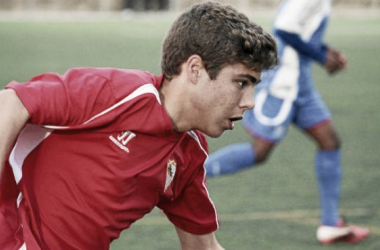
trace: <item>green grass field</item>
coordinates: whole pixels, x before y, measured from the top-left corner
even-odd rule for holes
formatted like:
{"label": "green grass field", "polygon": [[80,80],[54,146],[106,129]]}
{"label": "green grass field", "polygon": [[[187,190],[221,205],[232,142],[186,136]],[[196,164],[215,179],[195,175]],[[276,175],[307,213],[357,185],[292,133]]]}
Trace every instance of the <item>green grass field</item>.
{"label": "green grass field", "polygon": [[[300,132],[291,128],[288,135],[275,151],[269,161],[256,169],[250,169],[234,175],[215,178],[208,181],[209,190],[219,212],[222,227],[216,233],[219,240],[226,249],[235,250],[271,250],[276,249],[287,250],[348,249],[347,245],[341,244],[325,247],[320,246],[315,239],[315,230],[318,224],[319,212],[318,196],[313,164],[315,148],[314,144]],[[334,120],[342,138],[343,144],[342,152],[344,174],[342,188],[341,211],[351,222],[370,227],[373,233],[367,241],[348,248],[354,250],[380,250],[380,194],[380,131],[380,78],[379,74],[380,42],[380,17],[366,17],[361,18],[334,17],[325,40],[346,53],[350,62],[348,70],[340,75],[330,77],[316,65],[315,70],[316,85],[334,114]],[[37,74],[48,71],[65,72],[68,68],[82,66],[137,68],[159,74],[160,52],[161,42],[172,20],[171,16],[157,18],[138,18],[131,20],[88,22],[34,22],[22,21],[0,22],[0,84],[3,86],[12,80],[25,81]],[[170,250],[181,249],[173,227],[158,211],[154,211],[122,233],[121,237],[112,244],[112,250]],[[220,139],[209,139],[211,152],[232,142],[249,141],[239,123],[234,131],[225,133]],[[270,17],[261,16],[256,21],[262,24],[267,30],[270,26]]]}

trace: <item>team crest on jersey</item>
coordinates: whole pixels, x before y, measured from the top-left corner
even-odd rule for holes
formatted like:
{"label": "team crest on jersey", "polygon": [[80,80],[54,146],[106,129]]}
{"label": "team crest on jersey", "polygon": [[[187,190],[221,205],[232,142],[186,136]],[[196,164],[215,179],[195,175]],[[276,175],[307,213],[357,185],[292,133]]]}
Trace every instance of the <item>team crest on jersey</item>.
{"label": "team crest on jersey", "polygon": [[167,164],[166,179],[164,191],[165,192],[170,185],[174,178],[176,171],[177,163],[173,160],[168,160]]}
{"label": "team crest on jersey", "polygon": [[123,131],[115,138],[113,135],[109,136],[109,139],[120,148],[125,151],[129,153],[129,148],[126,146],[129,141],[136,137],[136,134],[135,134],[130,131]]}

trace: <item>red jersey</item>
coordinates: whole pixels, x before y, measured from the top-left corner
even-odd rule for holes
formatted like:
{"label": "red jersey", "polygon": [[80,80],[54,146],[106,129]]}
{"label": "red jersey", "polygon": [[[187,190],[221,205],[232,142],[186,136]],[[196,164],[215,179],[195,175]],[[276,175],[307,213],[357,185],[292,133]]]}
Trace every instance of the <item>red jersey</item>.
{"label": "red jersey", "polygon": [[[197,131],[190,131],[186,133],[177,133],[173,131],[171,121],[161,103],[158,91],[162,81],[162,76],[155,76],[144,71],[101,68],[76,68],[69,71],[62,76],[52,73],[42,74],[23,84],[12,82],[6,87],[14,89],[30,114],[30,121],[20,134],[4,169],[12,167],[15,179],[22,193],[18,200],[18,210],[22,219],[23,240],[28,250],[43,249],[65,250],[74,249],[109,249],[110,242],[119,236],[120,232],[148,213],[156,206],[162,209],[174,225],[192,234],[205,234],[216,230],[218,226],[216,211],[206,189],[204,162],[207,156],[207,141],[203,134]],[[5,228],[0,213],[0,235]]]}

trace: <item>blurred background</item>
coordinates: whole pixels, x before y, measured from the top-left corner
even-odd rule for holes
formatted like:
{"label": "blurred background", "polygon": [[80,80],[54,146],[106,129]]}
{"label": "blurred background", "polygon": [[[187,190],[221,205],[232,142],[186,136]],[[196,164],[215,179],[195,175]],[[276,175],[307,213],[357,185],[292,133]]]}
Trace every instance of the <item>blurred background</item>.
{"label": "blurred background", "polygon": [[[0,88],[14,80],[25,81],[38,74],[49,71],[61,73],[72,67],[108,67],[141,69],[160,74],[161,43],[171,24],[180,11],[199,1],[182,0],[0,0]],[[380,77],[379,73],[380,43],[380,0],[333,0],[332,16],[325,41],[342,50],[350,60],[347,71],[330,78],[319,66],[315,65],[315,84],[333,113],[335,122],[343,142],[343,167],[344,175],[341,204],[342,211],[352,223],[371,227],[372,234],[368,241],[350,247],[350,250],[380,250],[380,153]],[[233,175],[209,179],[208,184],[210,195],[218,209],[221,225],[216,235],[226,249],[235,250],[317,250],[322,249],[315,239],[315,230],[319,222],[319,209],[317,187],[314,175],[313,164],[315,144],[292,127],[287,136],[265,165],[256,169],[249,169]],[[112,244],[111,250],[176,250],[180,249],[174,228],[159,211],[154,211],[122,233]],[[221,2],[231,4],[245,13],[252,20],[269,30],[280,0],[230,0]],[[208,138],[210,152],[231,143],[251,140],[238,122],[234,130],[225,133],[218,139]],[[323,246],[323,250],[347,249],[346,245]]]}
{"label": "blurred background", "polygon": [[[25,10],[29,11],[38,10],[57,10],[94,11],[119,11],[127,9],[137,11],[157,11],[180,10],[187,7],[196,2],[201,2],[203,1],[187,0],[2,0],[0,3],[0,10],[7,11],[14,11]],[[229,3],[239,8],[245,9],[253,6],[276,7],[281,0],[221,0],[217,2]],[[360,6],[370,8],[379,7],[380,3],[380,0],[334,0],[333,5],[354,6]]]}

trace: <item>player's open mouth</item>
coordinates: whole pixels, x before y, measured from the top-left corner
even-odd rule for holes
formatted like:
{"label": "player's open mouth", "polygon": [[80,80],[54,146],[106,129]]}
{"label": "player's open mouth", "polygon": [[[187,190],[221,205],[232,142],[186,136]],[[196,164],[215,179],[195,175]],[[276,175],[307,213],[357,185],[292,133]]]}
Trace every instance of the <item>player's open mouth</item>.
{"label": "player's open mouth", "polygon": [[237,121],[242,120],[243,117],[239,117],[241,116],[237,117],[230,118],[230,121],[233,122]]}
{"label": "player's open mouth", "polygon": [[237,121],[241,120],[243,118],[241,117],[234,117],[229,119],[230,121],[230,129],[233,129],[234,127],[234,122]]}

